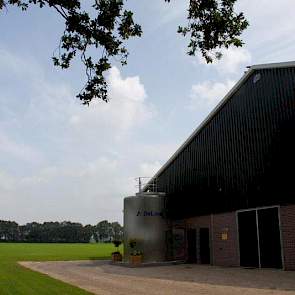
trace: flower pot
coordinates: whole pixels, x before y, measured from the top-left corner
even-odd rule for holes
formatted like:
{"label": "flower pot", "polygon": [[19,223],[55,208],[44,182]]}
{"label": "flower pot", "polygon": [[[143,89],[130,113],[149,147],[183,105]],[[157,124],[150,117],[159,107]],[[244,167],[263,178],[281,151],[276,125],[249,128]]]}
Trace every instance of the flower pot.
{"label": "flower pot", "polygon": [[130,263],[133,265],[140,265],[142,262],[142,255],[130,255]]}
{"label": "flower pot", "polygon": [[118,262],[122,261],[122,255],[119,253],[113,253],[112,256],[112,262]]}

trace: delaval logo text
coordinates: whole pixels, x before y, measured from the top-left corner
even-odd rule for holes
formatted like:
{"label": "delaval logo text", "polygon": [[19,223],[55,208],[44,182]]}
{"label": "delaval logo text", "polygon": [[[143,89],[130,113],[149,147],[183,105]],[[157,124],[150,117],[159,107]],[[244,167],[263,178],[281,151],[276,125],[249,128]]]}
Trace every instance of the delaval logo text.
{"label": "delaval logo text", "polygon": [[138,210],[137,215],[135,216],[151,217],[163,217],[163,212],[155,211],[151,210],[149,211],[143,210],[145,211]]}

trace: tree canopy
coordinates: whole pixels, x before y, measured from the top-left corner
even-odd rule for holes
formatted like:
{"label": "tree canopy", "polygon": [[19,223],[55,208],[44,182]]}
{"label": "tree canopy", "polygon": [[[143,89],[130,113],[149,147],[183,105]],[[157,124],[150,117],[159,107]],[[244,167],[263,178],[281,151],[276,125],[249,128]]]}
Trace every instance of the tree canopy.
{"label": "tree canopy", "polygon": [[24,225],[20,225],[13,221],[8,221],[0,220],[0,242],[29,242],[52,243],[88,243],[89,241],[102,242],[110,242],[114,240],[123,240],[123,227],[117,222],[109,222],[106,220],[101,221],[96,225],[87,225],[83,226],[82,224],[68,221],[60,222],[46,222],[42,223],[32,222]]}
{"label": "tree canopy", "polygon": [[[74,57],[80,58],[85,67],[87,82],[77,96],[84,104],[88,105],[95,98],[108,102],[108,87],[105,75],[111,67],[112,59],[119,60],[122,65],[126,65],[129,52],[126,47],[127,40],[133,37],[141,37],[142,29],[140,25],[135,23],[133,12],[125,9],[124,3],[128,0],[92,0],[91,5],[84,8],[83,1],[77,0],[0,0],[0,10],[12,5],[16,6],[25,11],[32,5],[37,5],[41,8],[46,7],[54,9],[64,21],[65,27],[56,54],[52,57],[54,65],[65,69],[69,68]],[[249,24],[242,13],[236,13],[234,7],[237,0],[190,0],[189,5],[186,25],[178,27],[178,33],[189,37],[188,54],[193,56],[199,51],[205,59],[207,63],[211,63],[216,58],[218,59],[222,57],[220,49],[232,46],[241,47],[243,43],[240,37]],[[168,4],[171,0],[164,0]],[[99,58],[95,57],[99,51]]]}

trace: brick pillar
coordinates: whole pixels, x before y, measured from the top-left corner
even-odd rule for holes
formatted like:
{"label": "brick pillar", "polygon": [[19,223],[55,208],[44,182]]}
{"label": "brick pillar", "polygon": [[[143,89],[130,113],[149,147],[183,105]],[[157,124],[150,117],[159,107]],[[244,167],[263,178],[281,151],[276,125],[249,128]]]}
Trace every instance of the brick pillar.
{"label": "brick pillar", "polygon": [[280,211],[281,233],[282,237],[282,241],[284,265],[284,269],[287,270],[295,270],[295,205],[289,205],[287,206],[281,206]]}

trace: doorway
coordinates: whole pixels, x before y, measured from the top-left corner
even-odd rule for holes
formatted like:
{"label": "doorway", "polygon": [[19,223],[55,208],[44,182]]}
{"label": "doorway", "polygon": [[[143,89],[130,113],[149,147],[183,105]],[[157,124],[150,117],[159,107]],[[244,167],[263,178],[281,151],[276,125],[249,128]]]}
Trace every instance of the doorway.
{"label": "doorway", "polygon": [[258,210],[258,221],[259,237],[260,255],[261,267],[266,268],[282,268],[281,250],[280,231],[279,223],[278,208],[271,208],[269,209],[264,209]]}
{"label": "doorway", "polygon": [[242,211],[238,212],[238,229],[239,235],[240,257],[240,265],[246,267],[280,268],[282,268],[281,241],[280,237],[279,214],[278,207],[271,207],[269,208],[264,208]]}
{"label": "doorway", "polygon": [[209,228],[200,228],[199,235],[200,254],[200,263],[203,264],[210,264],[210,243]]}
{"label": "doorway", "polygon": [[257,232],[256,215],[256,211],[245,211],[238,213],[238,226],[239,234],[240,256],[240,265],[244,267],[259,267],[258,239]]}
{"label": "doorway", "polygon": [[189,229],[187,230],[187,234],[188,252],[188,257],[187,262],[190,263],[196,263],[197,261],[197,255],[196,238],[196,229]]}

